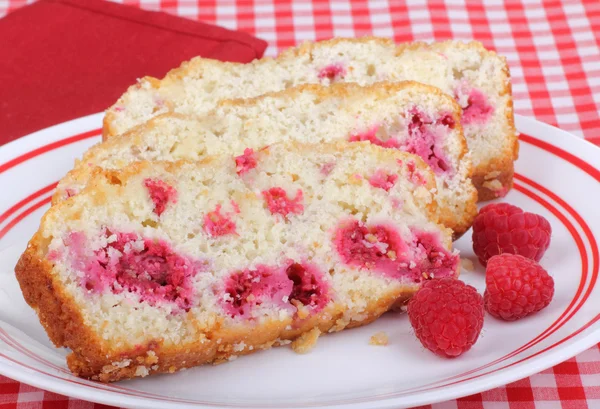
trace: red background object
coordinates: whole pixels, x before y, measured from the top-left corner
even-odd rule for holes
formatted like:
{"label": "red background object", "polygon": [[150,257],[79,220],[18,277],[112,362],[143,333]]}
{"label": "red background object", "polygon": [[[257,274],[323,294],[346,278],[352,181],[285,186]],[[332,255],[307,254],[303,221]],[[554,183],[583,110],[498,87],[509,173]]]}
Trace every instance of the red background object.
{"label": "red background object", "polygon": [[147,75],[162,77],[168,70],[197,55],[227,61],[246,62],[261,57],[267,43],[247,34],[162,13],[158,13],[98,0],[44,0],[14,12],[0,20],[0,144],[58,123],[104,110],[115,102],[124,91],[140,77]]}
{"label": "red background object", "polygon": [[[339,36],[375,35],[393,38],[397,42],[417,40],[477,39],[487,47],[505,55],[511,68],[515,112],[553,125],[600,144],[600,6],[598,0],[570,1],[550,0],[538,3],[515,0],[503,2],[483,0],[458,2],[454,0],[433,0],[426,2],[408,2],[404,0],[251,0],[116,0],[146,9],[155,10],[244,31],[269,41],[264,55],[273,56],[284,49],[306,40],[316,40]],[[561,364],[519,381],[475,395],[422,407],[428,409],[600,409],[600,344]],[[95,409],[108,407],[50,393],[0,376],[0,409],[66,408]],[[0,0],[0,16],[18,9],[33,0]],[[4,53],[7,38],[0,33],[0,67],[4,67]],[[89,100],[89,95],[80,94],[78,104],[85,106]],[[0,105],[0,134],[5,126]],[[114,99],[104,106],[86,112],[98,112],[112,104]],[[3,100],[4,82],[0,82],[0,104]],[[121,93],[131,81],[122,86],[117,95]],[[13,62],[12,66],[21,71],[21,67]],[[45,108],[36,114],[45,116]],[[134,76],[151,74],[145,71]],[[178,65],[178,61],[167,68]]]}

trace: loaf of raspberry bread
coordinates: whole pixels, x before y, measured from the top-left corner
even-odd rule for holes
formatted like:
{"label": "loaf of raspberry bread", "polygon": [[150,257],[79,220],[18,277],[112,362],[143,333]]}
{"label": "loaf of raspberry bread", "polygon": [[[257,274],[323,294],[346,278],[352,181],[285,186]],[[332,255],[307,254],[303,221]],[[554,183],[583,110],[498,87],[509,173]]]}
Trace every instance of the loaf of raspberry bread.
{"label": "loaf of raspberry bread", "polygon": [[[251,160],[256,151],[269,144],[287,140],[309,143],[320,143],[337,140],[368,141],[384,147],[401,149],[419,155],[430,165],[436,176],[437,182],[440,221],[459,236],[469,228],[476,214],[476,191],[470,178],[472,167],[460,125],[460,109],[454,100],[434,88],[416,82],[377,83],[368,87],[361,87],[355,84],[335,84],[329,87],[314,84],[301,86],[247,100],[224,101],[213,111],[201,117],[184,116],[177,114],[163,114],[121,136],[112,138],[91,148],[77,165],[59,184],[55,198],[55,202],[75,194],[88,180],[95,166],[116,170],[134,161],[147,160],[175,161],[181,159],[199,160],[207,155],[224,154],[238,156],[241,164]],[[369,183],[386,185],[387,180],[375,177]]]}
{"label": "loaf of raspberry bread", "polygon": [[[276,144],[258,151],[242,162],[232,155],[208,157],[200,161],[138,162],[120,170],[97,170],[82,192],[55,205],[47,212],[15,269],[26,301],[35,309],[53,344],[70,348],[68,367],[79,376],[107,382],[235,359],[239,355],[331,332],[367,324],[391,308],[400,306],[430,277],[457,277],[459,257],[451,250],[451,231],[436,222],[435,179],[429,167],[417,156],[367,143],[342,142],[318,145]],[[381,184],[368,181],[385,180]]]}
{"label": "loaf of raspberry bread", "polygon": [[146,77],[130,88],[106,113],[104,121],[104,133],[106,137],[120,134],[159,114],[171,111],[186,114],[200,114],[211,110],[219,100],[252,97],[268,92],[277,91],[304,83],[318,83],[327,85],[336,82],[354,82],[365,85],[380,81],[412,80],[438,87],[444,92],[455,97],[464,110],[462,122],[466,139],[473,156],[474,170],[473,179],[481,201],[505,195],[512,185],[513,163],[518,153],[518,145],[514,125],[510,79],[508,67],[504,58],[486,49],[478,42],[464,43],[449,41],[430,44],[418,43],[395,45],[391,40],[379,38],[337,39],[307,44],[283,52],[277,59],[265,58],[246,64],[225,63],[207,59],[195,58],[168,73],[162,80]]}

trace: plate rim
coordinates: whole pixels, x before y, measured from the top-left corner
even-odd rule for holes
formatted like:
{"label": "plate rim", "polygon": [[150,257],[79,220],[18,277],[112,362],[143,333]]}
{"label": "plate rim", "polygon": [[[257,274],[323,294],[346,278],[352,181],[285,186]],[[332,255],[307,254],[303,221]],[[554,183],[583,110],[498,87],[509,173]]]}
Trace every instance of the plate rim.
{"label": "plate rim", "polygon": [[[480,379],[468,381],[449,390],[445,386],[440,390],[433,390],[411,395],[385,398],[365,397],[354,398],[354,403],[333,403],[295,406],[315,408],[356,407],[367,405],[371,407],[385,408],[400,407],[433,403],[481,392],[526,377],[553,366],[582,352],[600,341],[600,326],[584,335],[584,331],[568,334],[574,338],[547,356],[543,354],[522,365],[517,364],[495,376],[490,373],[483,374]],[[215,408],[232,407],[238,408],[249,407],[257,407],[231,404],[180,403],[152,397],[138,397],[128,396],[113,390],[99,391],[85,385],[70,386],[64,379],[49,379],[48,375],[40,373],[32,374],[13,364],[7,363],[5,358],[0,353],[0,373],[12,379],[57,393],[93,402],[129,407],[156,408],[158,403],[163,407]],[[598,147],[589,142],[570,133],[531,118],[515,114],[517,129],[534,129],[535,138],[570,154],[599,172],[596,168],[580,156],[591,157],[600,162]],[[99,135],[100,128],[89,126],[101,117],[102,113],[96,113],[49,127],[0,146],[0,161],[12,151],[27,153],[28,147],[39,146],[32,151],[40,150],[39,145],[42,141],[49,145],[54,145],[59,141],[75,138],[64,138],[64,133],[69,129],[85,128],[87,132],[78,131],[77,136],[85,135],[86,138]],[[545,127],[563,134],[568,145],[558,146],[545,141],[543,135]],[[584,153],[590,146],[596,149],[590,149],[587,154],[575,156],[571,151],[583,149]],[[5,165],[10,164],[10,160],[0,166],[0,174],[9,169]],[[591,328],[600,318],[599,314],[587,328]],[[429,399],[419,399],[420,395],[426,397],[433,394]],[[55,136],[57,141],[46,143]],[[510,376],[517,371],[519,376]]]}

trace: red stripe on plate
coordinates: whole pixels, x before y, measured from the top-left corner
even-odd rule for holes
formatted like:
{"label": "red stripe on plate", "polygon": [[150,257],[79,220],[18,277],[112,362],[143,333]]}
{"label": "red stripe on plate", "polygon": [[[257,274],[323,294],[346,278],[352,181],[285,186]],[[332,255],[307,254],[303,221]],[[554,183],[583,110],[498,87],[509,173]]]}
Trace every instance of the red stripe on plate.
{"label": "red stripe on plate", "polygon": [[600,170],[597,169],[590,164],[586,162],[574,155],[546,142],[526,134],[519,134],[519,140],[533,145],[543,150],[545,150],[561,158],[579,168],[600,182]]}
{"label": "red stripe on plate", "polygon": [[52,190],[57,186],[57,182],[55,182],[33,193],[17,203],[0,215],[0,223],[2,223],[7,219],[14,213],[21,208],[38,197]]}
{"label": "red stripe on plate", "polygon": [[22,220],[30,214],[37,210],[43,206],[51,202],[51,197],[48,197],[28,208],[23,212],[21,213],[7,224],[0,232],[0,239],[2,239],[6,234],[9,231]]}
{"label": "red stripe on plate", "polygon": [[1,165],[0,166],[0,174],[11,168],[29,160],[30,159],[53,150],[67,145],[99,135],[102,129],[95,129],[67,138],[48,144],[17,157]]}

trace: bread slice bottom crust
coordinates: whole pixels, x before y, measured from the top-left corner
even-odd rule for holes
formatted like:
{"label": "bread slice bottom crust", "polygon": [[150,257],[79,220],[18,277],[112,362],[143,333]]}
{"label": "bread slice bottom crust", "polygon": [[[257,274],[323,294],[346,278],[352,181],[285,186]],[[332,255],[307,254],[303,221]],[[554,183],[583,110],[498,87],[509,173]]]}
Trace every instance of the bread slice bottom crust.
{"label": "bread slice bottom crust", "polygon": [[[36,242],[40,238],[35,236],[25,253],[21,257],[15,270],[26,302],[35,310],[50,339],[56,347],[71,347],[72,351],[67,358],[68,367],[76,376],[103,382],[111,382],[158,373],[173,373],[180,370],[209,363],[219,364],[253,352],[287,344],[316,328],[323,334],[357,327],[371,323],[389,310],[397,310],[407,302],[416,290],[414,286],[397,288],[366,307],[361,321],[351,321],[344,317],[342,305],[332,304],[318,314],[307,319],[294,328],[289,329],[291,321],[266,321],[252,327],[245,326],[221,331],[218,325],[204,334],[204,338],[192,343],[164,346],[159,338],[139,348],[119,351],[103,351],[97,347],[102,344],[96,335],[87,329],[74,301],[54,283],[50,273],[53,266],[46,260],[39,259]],[[112,361],[112,365],[107,365],[107,361]]]}

